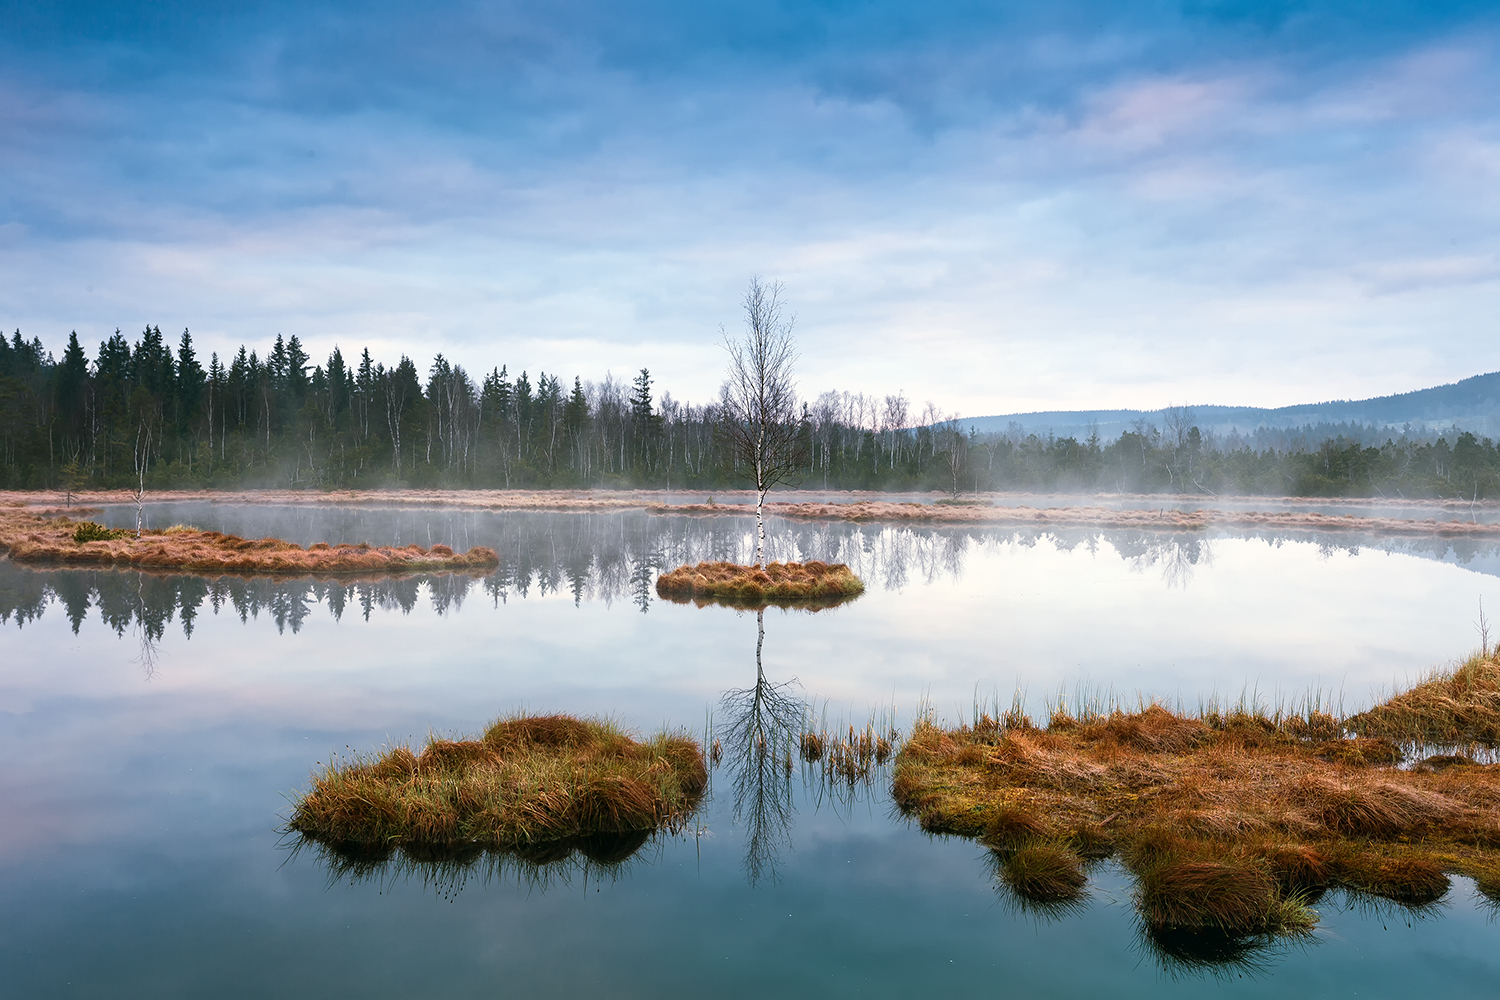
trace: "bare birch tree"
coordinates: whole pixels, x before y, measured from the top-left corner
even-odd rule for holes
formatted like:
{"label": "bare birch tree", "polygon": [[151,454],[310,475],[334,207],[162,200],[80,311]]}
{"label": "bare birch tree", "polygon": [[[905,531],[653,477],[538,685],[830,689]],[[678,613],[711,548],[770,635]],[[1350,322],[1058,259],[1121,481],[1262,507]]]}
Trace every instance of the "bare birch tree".
{"label": "bare birch tree", "polygon": [[744,338],[735,341],[721,328],[724,345],[730,356],[727,378],[720,391],[721,435],[736,461],[751,468],[757,497],[756,509],[757,525],[756,565],[763,564],[765,547],[764,504],[767,491],[798,473],[802,463],[793,376],[796,353],[792,335],[793,319],[784,315],[780,282],[765,283],[753,276],[743,299],[746,328]]}

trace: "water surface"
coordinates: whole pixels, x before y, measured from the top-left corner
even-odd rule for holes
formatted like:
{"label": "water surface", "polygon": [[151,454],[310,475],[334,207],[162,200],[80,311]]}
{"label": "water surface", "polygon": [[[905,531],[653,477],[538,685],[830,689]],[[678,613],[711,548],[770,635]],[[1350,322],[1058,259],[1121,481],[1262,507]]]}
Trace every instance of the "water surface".
{"label": "water surface", "polygon": [[[0,771],[0,985],[9,996],[370,996],[619,995],[928,995],[949,989],[1035,996],[1138,995],[1491,995],[1500,928],[1462,879],[1435,916],[1345,908],[1329,897],[1315,942],[1262,954],[1260,971],[1165,968],[1140,938],[1125,878],[1109,867],[1095,874],[1090,907],[1052,922],[1017,911],[995,890],[983,849],[967,841],[927,837],[893,814],[882,783],[839,797],[794,773],[785,824],[758,827],[722,764],[696,831],[652,842],[616,872],[573,860],[540,872],[512,867],[433,884],[397,873],[336,880],[313,852],[291,853],[278,832],[291,794],[328,755],[436,733],[469,734],[511,709],[611,715],[630,727],[728,731],[723,694],[756,684],[756,615],[658,602],[651,587],[658,570],[700,558],[743,558],[750,542],[746,519],[199,505],[147,511],[149,519],[297,539],[495,546],[503,563],[494,575],[340,583],[0,568],[0,751],[13,765]],[[773,524],[775,555],[846,560],[871,584],[867,596],[835,611],[765,614],[764,677],[836,719],[893,706],[904,721],[924,698],[950,719],[1020,687],[1035,705],[1083,689],[1196,700],[1200,695],[1289,697],[1319,688],[1353,706],[1474,646],[1478,600],[1500,609],[1494,546],[1421,540],[1266,534],[1050,533]],[[747,866],[750,831],[772,846],[768,862]]]}

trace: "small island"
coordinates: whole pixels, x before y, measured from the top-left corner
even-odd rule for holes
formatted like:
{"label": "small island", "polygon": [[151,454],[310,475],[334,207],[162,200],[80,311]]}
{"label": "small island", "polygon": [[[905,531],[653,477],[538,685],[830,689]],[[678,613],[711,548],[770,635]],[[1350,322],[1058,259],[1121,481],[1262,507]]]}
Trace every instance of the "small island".
{"label": "small island", "polygon": [[608,721],[551,715],[510,717],[493,723],[477,740],[431,739],[420,753],[398,745],[376,756],[331,763],[312,779],[312,788],[297,799],[287,830],[336,848],[421,849],[430,852],[477,847],[515,851],[600,835],[638,835],[682,825],[695,811],[709,780],[701,746],[685,734],[664,732],[640,742]]}
{"label": "small island", "polygon": [[684,565],[658,578],[656,589],[659,597],[680,602],[697,599],[712,599],[756,605],[807,602],[819,603],[838,602],[863,594],[864,583],[844,564],[829,564],[817,560],[804,563],[779,563],[747,566],[728,562],[701,562],[694,566]]}
{"label": "small island", "polygon": [[1291,715],[1244,708],[1175,712],[1159,704],[1071,711],[1059,705],[1045,725],[1034,725],[1018,705],[997,719],[982,713],[972,724],[948,728],[921,719],[897,757],[892,790],[897,806],[931,832],[974,837],[991,848],[999,880],[1025,905],[1047,909],[1082,899],[1090,860],[1116,856],[1136,880],[1135,896],[1148,932],[1236,938],[1304,935],[1318,920],[1310,905],[1328,889],[1423,909],[1447,894],[1450,874],[1469,876],[1490,899],[1500,899],[1500,764],[1475,762],[1476,747],[1494,748],[1500,736],[1500,657],[1486,652],[1362,713],[1339,719],[1312,707]]}
{"label": "small island", "polygon": [[13,562],[196,573],[244,573],[286,575],[340,575],[426,571],[481,571],[499,565],[495,550],[478,545],[461,554],[444,545],[394,547],[317,543],[306,548],[277,538],[250,539],[181,525],[141,531],[108,528],[92,521],[76,521],[55,511],[0,507],[0,548]]}

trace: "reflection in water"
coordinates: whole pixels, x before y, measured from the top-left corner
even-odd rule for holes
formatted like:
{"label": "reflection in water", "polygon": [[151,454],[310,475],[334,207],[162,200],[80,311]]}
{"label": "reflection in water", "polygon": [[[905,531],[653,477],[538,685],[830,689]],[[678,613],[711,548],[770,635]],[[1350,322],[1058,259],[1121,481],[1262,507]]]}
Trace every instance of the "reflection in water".
{"label": "reflection in water", "polygon": [[[1219,979],[1262,976],[1271,972],[1277,963],[1293,953],[1320,943],[1315,935],[1236,934],[1215,929],[1162,927],[1141,921],[1138,944],[1166,974],[1174,978],[1207,976]],[[1303,897],[1307,905],[1318,904],[1320,908],[1359,912],[1365,919],[1385,925],[1402,924],[1409,926],[1441,916],[1448,905],[1447,899],[1402,902],[1346,888],[1326,892],[1315,892]]]}
{"label": "reflection in water", "polygon": [[327,869],[330,886],[341,883],[377,882],[388,884],[415,879],[425,888],[450,899],[473,884],[512,883],[543,891],[557,885],[570,885],[574,879],[617,879],[642,859],[639,852],[658,835],[650,830],[625,833],[603,833],[544,842],[528,848],[501,849],[469,843],[440,847],[409,845],[387,849],[355,844],[329,844],[296,833],[282,845],[289,851],[288,862],[294,860],[305,850],[311,850],[317,863]]}
{"label": "reflection in water", "polygon": [[721,697],[720,710],[727,721],[721,735],[725,763],[732,777],[735,821],[743,822],[746,830],[745,872],[751,884],[778,879],[777,864],[780,849],[790,843],[790,828],[794,812],[792,779],[794,771],[793,758],[804,714],[803,702],[791,694],[797,682],[771,683],[763,669],[764,609],[757,611],[756,680],[751,688],[729,690]]}
{"label": "reflection in water", "polygon": [[[216,614],[229,608],[243,620],[268,616],[280,631],[297,631],[320,604],[337,620],[352,606],[366,619],[375,610],[410,612],[424,597],[442,615],[477,591],[496,604],[518,597],[567,595],[575,602],[628,600],[644,612],[657,600],[654,587],[659,572],[689,562],[748,559],[754,543],[747,518],[730,517],[700,519],[636,514],[517,514],[498,516],[480,525],[455,523],[474,516],[430,511],[429,516],[455,518],[433,537],[491,545],[500,554],[500,567],[489,576],[423,575],[367,581],[171,576],[116,570],[30,569],[0,559],[0,621],[24,625],[41,616],[51,603],[61,606],[76,632],[92,606],[101,620],[122,636],[138,623],[149,640],[159,640],[174,617],[190,637],[198,614],[206,607]],[[844,562],[871,587],[897,591],[912,583],[961,578],[966,558],[973,552],[1048,544],[1060,551],[1113,552],[1139,571],[1155,570],[1167,587],[1188,587],[1197,568],[1213,564],[1213,538],[1249,538],[1277,546],[1289,541],[1314,543],[1324,555],[1372,550],[1454,562],[1479,572],[1500,575],[1500,544],[1461,539],[1377,537],[1268,531],[1195,533],[1084,530],[1060,531],[860,525],[840,522],[782,522],[767,543],[775,560]]]}
{"label": "reflection in water", "polygon": [[[1309,930],[1238,932],[1210,926],[1173,926],[1154,922],[1137,910],[1137,947],[1171,978],[1208,977],[1226,979],[1265,975],[1290,954],[1319,943]],[[1345,886],[1333,890],[1316,887],[1301,890],[1294,899],[1301,905],[1358,912],[1366,919],[1384,924],[1403,923],[1409,926],[1441,915],[1448,906],[1447,888],[1437,898],[1393,898]],[[1026,891],[1006,869],[1016,849],[994,848],[986,852],[986,872],[1003,905],[1040,921],[1053,922],[1075,917],[1087,908],[1088,897],[1086,892],[1039,894]],[[1095,871],[1107,861],[1097,853],[1084,861],[1084,871]],[[1140,899],[1138,887],[1135,891],[1137,904]]]}
{"label": "reflection in water", "polygon": [[1269,934],[1242,935],[1212,928],[1188,928],[1158,927],[1142,922],[1138,946],[1150,956],[1162,971],[1173,978],[1208,977],[1223,979],[1262,976],[1270,972],[1277,962],[1296,949],[1305,947],[1314,939],[1277,937]]}
{"label": "reflection in water", "polygon": [[115,570],[35,570],[0,561],[0,621],[14,620],[19,627],[40,618],[50,603],[60,604],[76,635],[92,606],[103,623],[121,636],[138,629],[143,645],[157,643],[175,616],[185,636],[192,637],[198,614],[207,606],[215,615],[227,609],[244,621],[266,615],[279,630],[298,632],[316,606],[324,605],[336,620],[354,605],[367,621],[375,609],[410,612],[425,592],[439,614],[459,605],[476,583],[473,578],[456,574],[417,575],[356,582],[223,576],[212,578]]}

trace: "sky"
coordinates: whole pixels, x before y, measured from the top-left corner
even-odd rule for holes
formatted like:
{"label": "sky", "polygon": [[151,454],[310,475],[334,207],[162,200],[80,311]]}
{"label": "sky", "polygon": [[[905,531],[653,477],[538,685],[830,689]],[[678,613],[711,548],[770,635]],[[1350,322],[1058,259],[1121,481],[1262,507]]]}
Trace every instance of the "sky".
{"label": "sky", "polygon": [[93,351],[114,330],[190,331],[204,356],[296,334],[317,359],[367,346],[378,360],[410,354],[424,370],[438,351],[477,374],[499,365],[593,380],[649,368],[659,391],[700,403],[715,395],[726,362],[719,331],[741,332],[740,299],[751,276],[779,282],[796,326],[799,390],[895,393],[964,417],[1046,409],[1222,404],[1271,406],[1408,391],[1500,368],[1500,5],[1422,2],[802,2],[700,0],[386,3],[0,2],[0,324],[59,352],[71,330]]}

